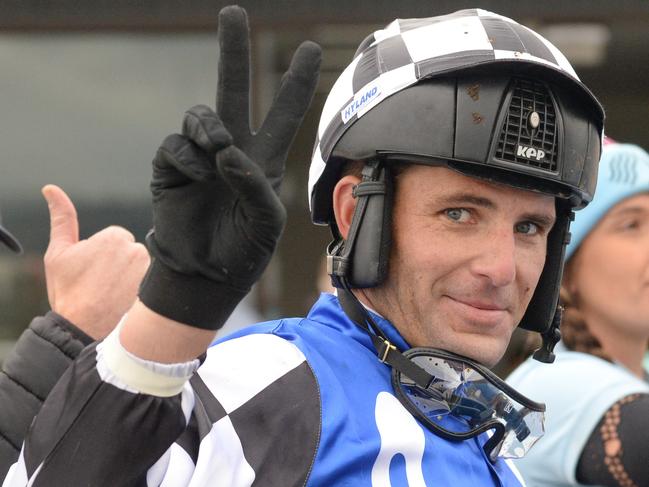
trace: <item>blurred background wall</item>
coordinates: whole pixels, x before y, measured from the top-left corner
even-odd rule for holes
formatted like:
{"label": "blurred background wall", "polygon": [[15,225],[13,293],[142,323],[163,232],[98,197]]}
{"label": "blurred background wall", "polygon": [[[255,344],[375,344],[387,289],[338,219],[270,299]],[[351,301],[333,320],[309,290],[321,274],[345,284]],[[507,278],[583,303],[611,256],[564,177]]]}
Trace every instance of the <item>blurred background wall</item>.
{"label": "blurred background wall", "polygon": [[[49,181],[61,185],[78,206],[82,238],[111,223],[126,226],[142,241],[150,223],[148,184],[151,158],[164,136],[179,129],[183,111],[196,103],[213,104],[218,53],[215,35],[218,11],[226,2],[202,0],[58,0],[0,0],[0,206],[5,224],[20,238],[27,252],[18,258],[0,250],[0,357],[32,317],[47,310],[41,258],[48,241],[48,216],[38,190]],[[602,101],[607,111],[607,134],[649,148],[649,3],[645,0],[496,1],[350,0],[252,1],[240,2],[248,11],[252,28],[254,119],[260,121],[296,46],[308,37],[324,47],[323,70],[317,96],[291,151],[282,197],[289,211],[289,222],[275,259],[247,303],[264,318],[305,313],[316,293],[316,281],[329,231],[310,224],[306,195],[306,182],[317,118],[325,98],[338,73],[350,61],[358,43],[373,30],[397,17],[434,16],[463,8],[480,7],[510,16],[544,34],[568,56],[584,81]]]}

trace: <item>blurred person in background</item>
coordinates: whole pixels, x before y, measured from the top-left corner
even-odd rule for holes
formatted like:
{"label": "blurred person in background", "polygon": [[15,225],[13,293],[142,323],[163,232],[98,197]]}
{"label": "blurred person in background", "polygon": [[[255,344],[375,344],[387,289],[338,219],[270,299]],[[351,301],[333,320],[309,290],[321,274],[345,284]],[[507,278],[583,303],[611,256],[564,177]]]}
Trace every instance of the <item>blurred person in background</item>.
{"label": "blurred person in background", "polygon": [[565,308],[555,364],[547,366],[529,359],[516,369],[508,379],[509,383],[528,396],[547,403],[547,432],[527,457],[516,461],[530,487],[553,486],[596,485],[622,487],[649,486],[649,387],[643,361],[649,339],[649,154],[636,145],[615,143],[606,138],[600,165],[596,196],[584,210],[577,213],[571,228],[572,239],[567,249],[567,261],[561,289],[561,302]]}
{"label": "blurred person in background", "polygon": [[[63,373],[84,347],[107,336],[136,299],[137,289],[149,263],[148,253],[143,245],[135,242],[133,235],[124,228],[113,226],[105,228],[87,239],[79,240],[79,230],[75,207],[67,195],[58,186],[48,185],[42,190],[49,207],[51,231],[49,244],[44,259],[48,298],[51,309],[46,315],[35,318],[21,336],[3,364],[0,373],[0,476],[4,476],[18,457],[23,440],[31,423],[51,389]],[[15,252],[20,252],[20,244],[0,223],[0,241]]]}

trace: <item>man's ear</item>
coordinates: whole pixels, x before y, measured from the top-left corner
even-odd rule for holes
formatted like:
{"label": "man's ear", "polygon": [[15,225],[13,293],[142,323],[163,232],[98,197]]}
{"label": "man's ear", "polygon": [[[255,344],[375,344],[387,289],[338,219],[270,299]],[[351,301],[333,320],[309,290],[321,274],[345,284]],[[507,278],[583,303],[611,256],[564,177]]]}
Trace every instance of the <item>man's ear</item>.
{"label": "man's ear", "polygon": [[333,207],[336,223],[341,236],[346,239],[350,228],[357,200],[352,194],[353,188],[361,182],[361,179],[356,176],[348,175],[340,179],[334,188],[333,195]]}

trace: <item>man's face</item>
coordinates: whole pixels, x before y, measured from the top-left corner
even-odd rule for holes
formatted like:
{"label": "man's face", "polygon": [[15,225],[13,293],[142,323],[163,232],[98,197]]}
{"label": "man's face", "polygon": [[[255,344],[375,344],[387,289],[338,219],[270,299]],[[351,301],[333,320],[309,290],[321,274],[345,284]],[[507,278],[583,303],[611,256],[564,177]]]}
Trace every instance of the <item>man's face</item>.
{"label": "man's face", "polygon": [[398,178],[393,215],[393,239],[388,278],[380,287],[363,290],[370,305],[394,324],[411,346],[424,346],[440,348],[467,356],[490,366],[496,363],[504,353],[512,332],[520,321],[529,303],[545,263],[547,236],[555,220],[555,206],[553,197],[474,179],[445,168],[414,165],[405,170]]}

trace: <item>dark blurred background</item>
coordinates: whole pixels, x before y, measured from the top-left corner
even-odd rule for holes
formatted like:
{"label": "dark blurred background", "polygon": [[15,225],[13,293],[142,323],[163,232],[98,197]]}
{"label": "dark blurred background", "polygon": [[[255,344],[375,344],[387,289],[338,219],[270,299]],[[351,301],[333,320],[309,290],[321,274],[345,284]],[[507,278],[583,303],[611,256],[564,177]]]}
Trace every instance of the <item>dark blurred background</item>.
{"label": "dark blurred background", "polygon": [[[151,157],[166,134],[178,130],[183,111],[196,103],[213,104],[217,59],[216,30],[218,10],[227,2],[202,0],[83,0],[0,0],[0,206],[5,224],[20,238],[27,252],[19,258],[0,250],[0,358],[31,317],[48,309],[41,260],[48,238],[48,216],[39,189],[48,182],[62,185],[78,206],[82,238],[111,223],[127,227],[142,241],[150,223],[148,183]],[[248,10],[252,29],[254,116],[258,122],[271,102],[276,87],[297,45],[308,37],[324,47],[323,70],[317,96],[292,149],[282,196],[289,212],[289,222],[276,257],[247,303],[264,318],[305,313],[314,297],[329,230],[310,224],[306,194],[307,174],[318,115],[330,87],[365,35],[396,18],[431,16],[477,6],[509,16],[545,35],[565,53],[583,80],[602,101],[607,112],[607,134],[649,148],[649,61],[649,0],[494,1],[351,0],[251,1],[239,2]]]}

